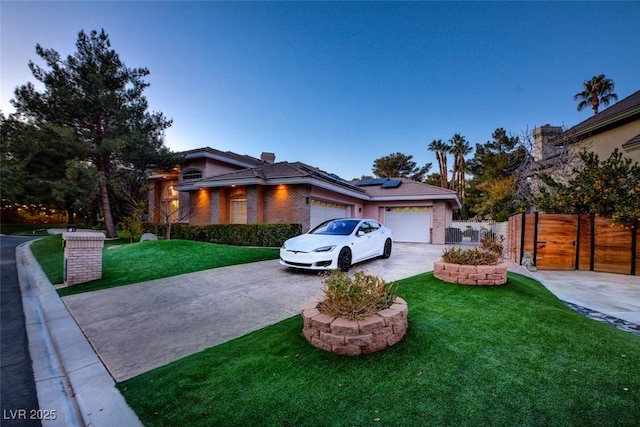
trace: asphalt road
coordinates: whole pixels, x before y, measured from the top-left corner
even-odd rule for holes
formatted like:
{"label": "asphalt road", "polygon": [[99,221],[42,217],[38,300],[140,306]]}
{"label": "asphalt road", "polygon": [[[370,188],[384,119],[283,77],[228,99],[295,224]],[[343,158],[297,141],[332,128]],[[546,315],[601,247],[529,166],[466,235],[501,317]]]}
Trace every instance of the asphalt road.
{"label": "asphalt road", "polygon": [[41,422],[37,419],[39,409],[31,359],[27,339],[21,293],[16,269],[15,248],[20,244],[32,239],[31,237],[0,236],[1,261],[0,274],[0,299],[1,303],[0,320],[0,404],[1,408],[0,419],[0,426],[40,426]]}

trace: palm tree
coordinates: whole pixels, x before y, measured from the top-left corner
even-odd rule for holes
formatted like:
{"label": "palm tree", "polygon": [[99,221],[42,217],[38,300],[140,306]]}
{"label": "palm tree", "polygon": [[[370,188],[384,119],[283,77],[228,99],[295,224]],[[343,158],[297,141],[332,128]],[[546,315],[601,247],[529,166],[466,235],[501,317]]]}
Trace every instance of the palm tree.
{"label": "palm tree", "polygon": [[453,169],[451,185],[451,189],[457,191],[461,198],[464,198],[465,176],[466,163],[465,156],[470,153],[472,149],[465,137],[457,133],[449,140],[450,152],[454,156],[453,165]]}
{"label": "palm tree", "polygon": [[440,139],[434,140],[428,145],[428,150],[435,152],[436,158],[438,162],[440,173],[440,187],[445,188],[449,187],[448,186],[447,154],[449,153],[450,147],[447,143],[444,142]]}
{"label": "palm tree", "polygon": [[604,74],[592,77],[591,80],[584,81],[583,86],[584,90],[574,95],[574,100],[580,100],[577,109],[580,111],[590,105],[594,112],[594,115],[597,114],[600,103],[606,106],[613,100],[618,101],[618,96],[614,92],[614,84],[613,80],[606,78]]}

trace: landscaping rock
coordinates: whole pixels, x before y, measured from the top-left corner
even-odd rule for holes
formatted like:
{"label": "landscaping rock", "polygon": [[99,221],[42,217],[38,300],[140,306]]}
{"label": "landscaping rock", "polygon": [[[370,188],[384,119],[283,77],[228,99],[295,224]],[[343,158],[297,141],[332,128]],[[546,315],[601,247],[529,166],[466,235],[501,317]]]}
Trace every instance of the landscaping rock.
{"label": "landscaping rock", "polygon": [[144,233],[140,238],[140,242],[147,241],[154,241],[158,240],[157,236],[155,234],[151,233]]}

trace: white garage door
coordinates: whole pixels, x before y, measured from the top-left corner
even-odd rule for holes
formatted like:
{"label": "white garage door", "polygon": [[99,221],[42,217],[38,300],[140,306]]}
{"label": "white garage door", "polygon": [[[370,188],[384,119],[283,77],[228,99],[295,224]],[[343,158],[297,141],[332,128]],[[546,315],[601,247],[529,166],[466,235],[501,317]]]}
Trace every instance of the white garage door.
{"label": "white garage door", "polygon": [[430,232],[431,222],[430,209],[427,207],[394,207],[385,209],[385,226],[392,230],[394,240],[400,242],[415,242],[430,243]]}
{"label": "white garage door", "polygon": [[343,204],[320,200],[311,198],[310,202],[311,206],[310,223],[311,228],[313,228],[324,221],[337,218],[344,218],[349,216],[349,206]]}

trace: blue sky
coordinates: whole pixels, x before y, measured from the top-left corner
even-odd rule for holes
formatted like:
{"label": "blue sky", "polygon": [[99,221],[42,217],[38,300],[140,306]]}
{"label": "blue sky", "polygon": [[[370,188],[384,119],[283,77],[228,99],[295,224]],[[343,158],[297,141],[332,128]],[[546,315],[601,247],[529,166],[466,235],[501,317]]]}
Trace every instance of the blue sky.
{"label": "blue sky", "polygon": [[166,145],[177,151],[207,146],[259,157],[262,151],[276,152],[276,161],[302,161],[349,179],[370,173],[374,159],[395,152],[411,154],[420,165],[433,161],[432,173],[438,166],[427,146],[432,139],[447,139],[460,132],[474,145],[486,142],[498,126],[515,135],[544,124],[571,126],[591,116],[590,110],[577,111],[573,95],[581,90],[581,82],[601,73],[614,80],[620,100],[640,89],[640,2],[257,2],[90,2],[12,2],[0,1],[0,109],[7,115],[15,86],[34,80],[27,66],[29,59],[38,63],[35,44],[55,49],[65,56],[74,52],[78,32],[104,28],[127,67],[149,67],[147,96],[152,111],[160,111],[175,121],[166,134]]}

